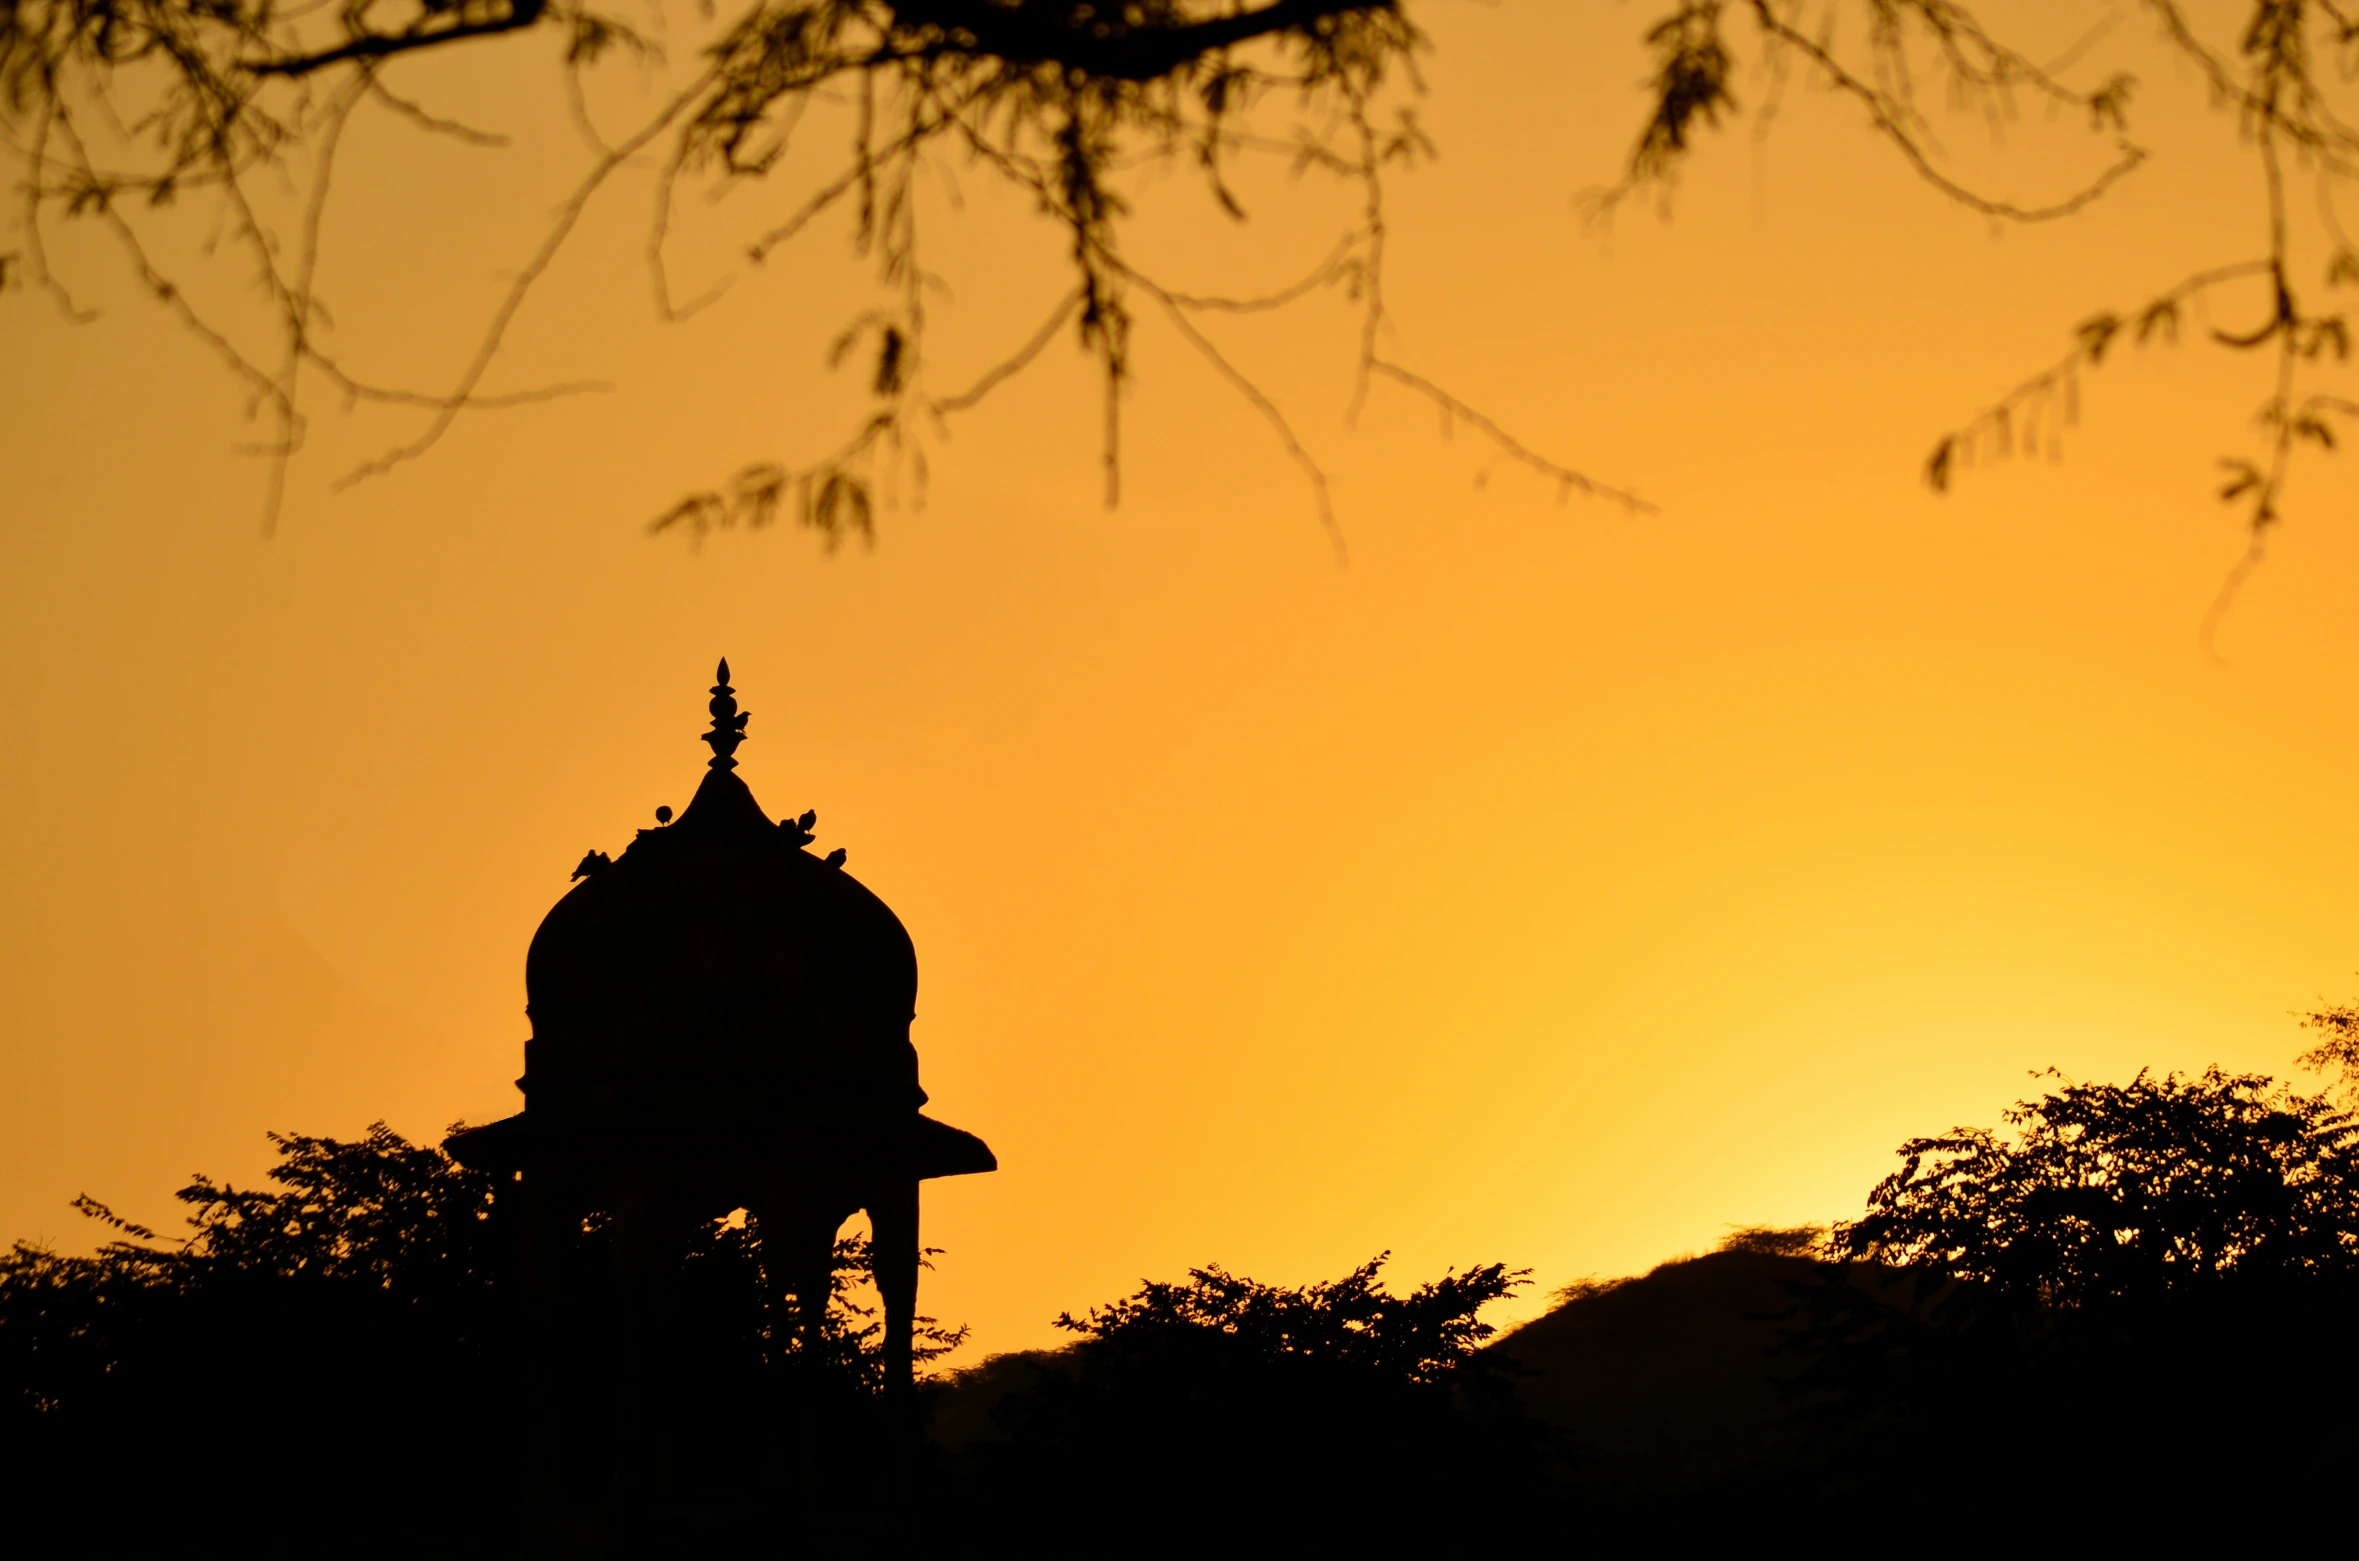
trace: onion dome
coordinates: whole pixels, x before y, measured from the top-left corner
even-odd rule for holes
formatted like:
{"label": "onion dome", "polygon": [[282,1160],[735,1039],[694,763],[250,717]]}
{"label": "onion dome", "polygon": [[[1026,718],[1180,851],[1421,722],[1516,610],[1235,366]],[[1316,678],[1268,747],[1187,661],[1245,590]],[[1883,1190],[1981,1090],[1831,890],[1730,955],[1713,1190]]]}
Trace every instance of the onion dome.
{"label": "onion dome", "polygon": [[532,1035],[525,1049],[525,1114],[460,1137],[473,1140],[530,1121],[534,1134],[726,1132],[798,1140],[836,1159],[845,1145],[867,1140],[923,1177],[994,1168],[981,1140],[916,1115],[925,1098],[910,1037],[917,986],[916,952],[907,931],[885,903],[844,869],[841,849],[821,858],[810,850],[815,813],[773,823],[735,770],[749,715],[738,709],[724,659],[711,692],[710,762],[693,799],[674,821],[666,810],[615,859],[592,851],[576,870],[577,883],[547,914],[531,943],[525,970]]}

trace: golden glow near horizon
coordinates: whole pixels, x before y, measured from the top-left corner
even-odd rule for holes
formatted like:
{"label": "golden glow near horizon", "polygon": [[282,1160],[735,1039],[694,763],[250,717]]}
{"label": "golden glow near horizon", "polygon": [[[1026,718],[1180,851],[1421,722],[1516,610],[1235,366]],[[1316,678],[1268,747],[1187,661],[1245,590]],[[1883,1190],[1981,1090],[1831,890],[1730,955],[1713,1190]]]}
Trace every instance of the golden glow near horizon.
{"label": "golden glow near horizon", "polygon": [[[938,445],[926,502],[885,513],[879,545],[824,558],[806,533],[648,541],[644,519],[751,458],[819,453],[859,414],[858,383],[818,365],[862,289],[838,230],[812,235],[685,327],[653,323],[639,251],[647,179],[598,207],[519,323],[500,382],[607,376],[614,393],[466,420],[430,458],[341,494],[329,481],[401,430],[322,407],[279,536],[264,544],[235,387],[118,278],[100,323],[76,329],[25,293],[0,306],[8,569],[0,590],[0,804],[11,866],[0,895],[0,1234],[84,1244],[77,1191],[160,1225],[186,1172],[257,1176],[271,1129],[350,1135],[380,1115],[413,1137],[514,1109],[526,940],[586,848],[615,849],[696,783],[703,685],[724,652],[752,720],[741,771],[773,815],[807,808],[917,939],[923,1076],[940,1114],[989,1138],[1006,1169],[929,1191],[927,1312],[975,1324],[977,1352],[1047,1343],[1054,1314],[1210,1259],[1279,1282],[1330,1275],[1389,1247],[1404,1279],[1502,1258],[1549,1286],[1710,1245],[1728,1226],[1848,1215],[1906,1135],[1995,1118],[2049,1064],[2086,1079],[2210,1063],[2288,1073],[2297,1007],[2350,994],[2359,957],[2354,541],[2349,458],[2302,467],[2285,528],[2206,659],[2197,626],[2244,540],[2209,491],[2265,388],[2262,366],[2199,347],[2122,357],[2089,381],[2063,456],[1981,468],[1940,501],[1916,477],[1931,438],[2059,352],[2074,322],[2258,243],[2234,137],[2167,71],[2142,100],[2156,167],[2072,223],[2004,232],[1941,202],[1824,99],[1795,99],[1765,147],[1720,134],[1661,223],[1642,210],[1588,233],[1570,196],[1614,169],[1632,122],[1639,8],[1440,8],[1425,116],[1442,159],[1392,186],[1392,351],[1466,394],[1531,443],[1660,503],[1653,517],[1571,502],[1383,388],[1348,429],[1349,302],[1222,333],[1331,467],[1350,562],[1340,564],[1267,427],[1155,321],[1142,323],[1120,510],[1099,507],[1094,387],[1065,347]],[[443,376],[581,157],[557,99],[509,102],[489,64],[437,100],[506,129],[561,127],[508,155],[356,131],[329,237],[340,339],[413,380]],[[939,189],[944,380],[991,361],[1056,294],[1057,237],[975,191],[955,222]],[[1349,197],[1268,177],[1239,239],[1178,171],[1148,176],[1135,243],[1177,283],[1209,290],[1316,257]],[[728,204],[684,218],[683,292],[728,265]],[[442,270],[449,312],[378,307],[398,278]],[[2029,173],[2101,150],[2037,122]],[[113,276],[92,233],[70,229],[59,256]],[[420,155],[401,196],[364,193]]]}

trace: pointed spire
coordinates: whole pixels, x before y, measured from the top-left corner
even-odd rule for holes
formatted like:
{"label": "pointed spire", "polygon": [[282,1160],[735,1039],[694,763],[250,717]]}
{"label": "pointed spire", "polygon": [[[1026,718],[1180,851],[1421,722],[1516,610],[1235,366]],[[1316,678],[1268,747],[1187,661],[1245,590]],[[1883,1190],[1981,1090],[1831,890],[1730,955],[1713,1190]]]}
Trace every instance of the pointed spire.
{"label": "pointed spire", "polygon": [[716,685],[710,690],[712,696],[708,708],[712,716],[712,726],[701,738],[715,751],[708,768],[727,772],[735,768],[734,751],[746,738],[745,730],[749,713],[739,712],[730,683],[728,663],[724,657],[718,664]]}

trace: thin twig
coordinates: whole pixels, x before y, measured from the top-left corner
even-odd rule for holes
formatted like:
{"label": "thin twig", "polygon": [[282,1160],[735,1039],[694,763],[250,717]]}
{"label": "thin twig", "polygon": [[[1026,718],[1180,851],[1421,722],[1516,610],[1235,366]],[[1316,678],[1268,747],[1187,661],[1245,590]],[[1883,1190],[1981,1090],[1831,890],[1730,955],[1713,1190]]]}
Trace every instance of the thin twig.
{"label": "thin twig", "polygon": [[463,123],[435,115],[412,100],[399,96],[384,86],[374,71],[364,73],[371,94],[391,110],[428,133],[450,137],[471,145],[487,148],[503,148],[511,145],[511,138],[504,134],[478,130]]}
{"label": "thin twig", "polygon": [[[235,374],[255,390],[250,409],[275,395],[276,387],[270,376],[244,356],[226,336],[209,325],[188,302],[184,293],[154,266],[135,232],[110,200],[99,207],[101,218],[118,239],[142,285],[181,320],[185,328],[215,351]],[[54,128],[64,135],[78,160],[84,158],[85,148],[77,129],[60,105]]]}
{"label": "thin twig", "polygon": [[596,127],[589,110],[579,62],[570,57],[566,60],[562,73],[565,79],[567,101],[572,122],[592,153],[601,157],[612,156],[613,149]]}
{"label": "thin twig", "polygon": [[1292,460],[1304,474],[1312,489],[1320,523],[1329,536],[1339,562],[1348,562],[1348,549],[1332,508],[1329,477],[1299,439],[1286,415],[1256,383],[1234,366],[1200,330],[1164,289],[1124,263],[1123,274],[1157,301],[1180,334],[1265,419]]}
{"label": "thin twig", "polygon": [[957,116],[973,101],[972,93],[964,101],[946,106],[931,122],[915,121],[911,128],[878,151],[856,150],[853,162],[837,177],[811,196],[783,223],[756,239],[747,252],[755,263],[764,262],[772,251],[789,241],[838,200],[873,177],[876,165],[958,124]]}
{"label": "thin twig", "polygon": [[287,343],[275,401],[280,410],[282,438],[270,457],[261,526],[265,539],[275,534],[293,458],[301,443],[306,425],[299,410],[298,373],[310,354],[310,320],[315,304],[314,287],[325,208],[331,187],[334,162],[345,126],[372,79],[374,70],[363,67],[327,111],[309,197],[303,211],[296,269],[285,310]]}
{"label": "thin twig", "polygon": [[1472,424],[1514,461],[1557,481],[1561,498],[1575,492],[1617,503],[1630,513],[1657,514],[1657,506],[1635,494],[1597,480],[1535,452],[1507,432],[1496,421],[1427,378],[1391,361],[1376,357],[1370,364],[1371,373],[1389,378],[1435,403],[1452,417]]}
{"label": "thin twig", "polygon": [[654,211],[645,253],[659,316],[669,323],[683,322],[718,300],[733,284],[735,275],[725,275],[683,308],[673,305],[665,253],[673,207],[676,180],[688,155],[689,147],[684,139],[659,172],[654,198]]}
{"label": "thin twig", "polygon": [[504,335],[534,284],[545,271],[593,197],[615,169],[659,135],[683,111],[706,92],[717,77],[710,68],[670,101],[661,113],[596,164],[567,201],[548,235],[511,287],[488,326],[475,355],[450,396],[418,438],[354,469],[334,485],[339,491],[371,476],[382,475],[428,451],[453,423],[496,355]]}
{"label": "thin twig", "polygon": [[2125,140],[2117,143],[2118,159],[2090,182],[2062,200],[2043,206],[2027,206],[1987,197],[1945,174],[1928,156],[1920,140],[1920,131],[1904,123],[1889,94],[1857,78],[1822,44],[1790,25],[1764,0],[1755,0],[1754,10],[1765,33],[1808,57],[1829,83],[1865,107],[1875,129],[1894,145],[1917,174],[1950,199],[1989,217],[2026,224],[2055,221],[2073,215],[2097,201],[2147,160],[2145,150]]}
{"label": "thin twig", "polygon": [[1362,322],[1352,391],[1345,414],[1346,427],[1356,426],[1367,399],[1376,362],[1378,337],[1384,321],[1383,274],[1387,236],[1379,158],[1374,131],[1367,117],[1365,104],[1355,96],[1351,103],[1350,121],[1357,133],[1361,151],[1359,177],[1364,193],[1363,223],[1367,254],[1359,280],[1364,293]]}
{"label": "thin twig", "polygon": [[[2082,369],[2098,367],[2122,325],[2117,317],[2102,317],[2084,326],[2073,348],[2052,364],[2026,378],[1937,440],[1926,469],[1928,480],[1937,491],[1946,491],[1955,456],[1971,457],[1976,446],[1985,436],[1994,440],[2001,458],[2012,451],[2014,420],[2022,408],[2038,405],[2041,398],[2061,393],[2068,398],[2068,424],[2071,406],[2077,406],[2077,378]],[[2137,312],[2139,323],[2134,333],[2142,343],[2167,321],[2175,332],[2176,308],[2224,282],[2270,274],[2271,264],[2265,260],[2233,263],[2196,272],[2148,301]]]}
{"label": "thin twig", "polygon": [[980,403],[1000,385],[1030,365],[1049,344],[1081,303],[1081,293],[1078,288],[1068,292],[1032,336],[1016,352],[984,372],[964,391],[928,402],[928,410],[946,427],[947,415],[969,410]]}
{"label": "thin twig", "polygon": [[1245,297],[1192,294],[1171,290],[1169,295],[1177,305],[1192,312],[1247,314],[1278,310],[1333,282],[1365,236],[1364,230],[1354,230],[1345,234],[1318,265],[1295,281],[1271,293]]}
{"label": "thin twig", "polygon": [[[453,400],[446,394],[389,387],[358,379],[343,368],[340,361],[318,349],[316,344],[307,344],[306,359],[334,385],[348,403],[361,402],[439,410]],[[524,390],[492,394],[473,393],[459,401],[460,410],[471,412],[505,410],[537,405],[576,395],[611,392],[617,387],[606,379],[561,382]]]}
{"label": "thin twig", "polygon": [[28,154],[32,170],[25,186],[25,221],[28,268],[36,285],[46,292],[69,321],[79,324],[96,320],[98,312],[80,307],[50,267],[41,223],[44,191],[41,178],[54,113],[53,99],[44,93],[38,100]]}
{"label": "thin twig", "polygon": [[2225,664],[2217,649],[2217,631],[2253,571],[2264,561],[2266,537],[2279,515],[2282,495],[2288,476],[2298,419],[2292,402],[2297,352],[2295,309],[2286,276],[2288,241],[2284,180],[2277,139],[2276,91],[2272,82],[2257,136],[2268,200],[2269,270],[2273,284],[2273,328],[2276,338],[2275,395],[2270,407],[2274,425],[2267,475],[2256,490],[2245,551],[2222,584],[2199,627],[2198,644],[2215,664]]}

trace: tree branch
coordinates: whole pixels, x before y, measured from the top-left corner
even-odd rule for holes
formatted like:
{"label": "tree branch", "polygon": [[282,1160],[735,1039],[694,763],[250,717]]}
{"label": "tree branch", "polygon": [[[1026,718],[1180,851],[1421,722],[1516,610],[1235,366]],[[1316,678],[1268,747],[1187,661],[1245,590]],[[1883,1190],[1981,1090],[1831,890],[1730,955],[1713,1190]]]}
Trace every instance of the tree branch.
{"label": "tree branch", "polygon": [[431,448],[464,408],[499,349],[507,329],[527,295],[554,258],[592,198],[616,168],[647,145],[711,87],[715,73],[709,69],[666,104],[664,110],[597,164],[578,186],[536,254],[517,277],[487,329],[474,358],[426,430],[414,440],[354,469],[335,484],[340,490],[373,475],[382,475]]}
{"label": "tree branch", "polygon": [[1105,80],[1140,83],[1158,80],[1211,54],[1257,39],[1290,32],[1311,33],[1351,15],[1398,15],[1398,0],[1278,0],[1257,10],[1238,11],[1193,22],[1124,22],[1120,7],[1051,7],[978,0],[895,0],[891,7],[898,28],[939,32],[949,50],[1018,65],[1050,64]]}
{"label": "tree branch", "polygon": [[476,22],[460,22],[433,29],[420,25],[395,34],[363,33],[336,47],[311,54],[246,62],[243,68],[255,76],[299,78],[336,65],[382,59],[457,42],[522,30],[539,23],[545,12],[546,0],[511,0],[507,14]]}

